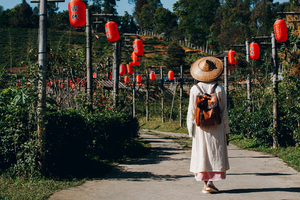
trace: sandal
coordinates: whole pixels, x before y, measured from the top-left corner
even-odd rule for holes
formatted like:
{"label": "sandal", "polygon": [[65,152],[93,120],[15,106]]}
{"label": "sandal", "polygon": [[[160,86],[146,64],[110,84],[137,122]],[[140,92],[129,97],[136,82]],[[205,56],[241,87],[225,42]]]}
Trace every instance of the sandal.
{"label": "sandal", "polygon": [[205,186],[202,190],[202,193],[206,194],[210,194],[212,191],[211,190],[207,190],[207,188]]}
{"label": "sandal", "polygon": [[207,191],[211,191],[211,193],[216,193],[220,191],[213,185],[208,185],[206,188]]}

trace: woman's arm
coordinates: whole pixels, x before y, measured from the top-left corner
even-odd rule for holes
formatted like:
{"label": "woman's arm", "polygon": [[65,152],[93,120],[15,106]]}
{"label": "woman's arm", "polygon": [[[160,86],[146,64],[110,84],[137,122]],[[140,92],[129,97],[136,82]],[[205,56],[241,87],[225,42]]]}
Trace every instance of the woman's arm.
{"label": "woman's arm", "polygon": [[193,126],[195,126],[193,122],[194,122],[195,114],[195,97],[193,93],[193,88],[195,87],[192,87],[190,91],[189,102],[187,117],[187,126],[189,134],[189,137],[193,137],[193,130],[195,127],[193,129]]}

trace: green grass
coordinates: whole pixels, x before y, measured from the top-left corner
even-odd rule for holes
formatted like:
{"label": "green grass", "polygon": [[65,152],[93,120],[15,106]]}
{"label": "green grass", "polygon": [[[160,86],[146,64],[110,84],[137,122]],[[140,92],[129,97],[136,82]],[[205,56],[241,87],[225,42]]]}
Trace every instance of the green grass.
{"label": "green grass", "polygon": [[0,199],[45,199],[55,192],[75,186],[82,184],[86,179],[82,179],[80,180],[76,179],[72,180],[60,180],[46,179],[42,179],[24,180],[24,178],[12,178],[2,175],[0,178]]}
{"label": "green grass", "polygon": [[[141,129],[146,129],[162,131],[169,132],[180,133],[184,133],[188,134],[188,130],[187,130],[186,126],[180,127],[179,124],[179,120],[165,119],[165,121],[166,122],[162,123],[162,119],[158,117],[150,118],[148,122],[146,122],[146,118],[145,117],[141,117],[140,119],[139,117],[139,121]],[[185,119],[184,122],[185,124]]]}
{"label": "green grass", "polygon": [[145,132],[146,134],[153,135],[163,138],[170,139],[171,139],[175,142],[179,144],[183,149],[191,149],[192,145],[192,140],[191,138],[183,137],[179,137],[167,135],[154,132],[150,131]]}
{"label": "green grass", "polygon": [[143,139],[139,138],[134,142],[128,146],[129,150],[127,155],[123,155],[123,157],[118,160],[107,160],[103,161],[98,165],[94,167],[89,167],[94,171],[90,171],[87,173],[83,173],[87,176],[80,176],[75,178],[71,178],[65,179],[59,177],[41,178],[36,177],[31,179],[22,177],[13,177],[9,176],[9,173],[3,173],[0,177],[0,199],[47,199],[51,195],[56,192],[72,187],[80,185],[85,181],[91,178],[100,177],[104,175],[110,171],[112,167],[126,160],[137,157],[147,154],[150,146],[150,144]]}

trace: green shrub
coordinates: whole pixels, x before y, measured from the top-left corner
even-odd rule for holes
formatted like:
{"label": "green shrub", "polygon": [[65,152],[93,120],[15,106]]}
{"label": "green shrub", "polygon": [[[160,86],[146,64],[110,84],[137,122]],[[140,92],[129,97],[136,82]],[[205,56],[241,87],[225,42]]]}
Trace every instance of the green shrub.
{"label": "green shrub", "polygon": [[115,112],[106,110],[106,111],[93,114],[89,114],[73,110],[66,110],[47,114],[47,153],[46,157],[47,161],[47,168],[51,174],[64,175],[73,175],[89,166],[92,160],[97,160],[97,161],[105,159],[109,160],[122,158],[126,153],[126,148],[132,140],[138,136],[139,125],[137,119],[128,114]]}
{"label": "green shrub", "polygon": [[231,131],[232,134],[239,135],[241,134],[245,137],[251,138],[259,144],[263,146],[268,146],[272,144],[272,129],[270,129],[272,122],[272,115],[270,115],[270,111],[266,109],[260,110],[255,111],[257,112],[252,112],[248,113],[247,108],[239,107],[238,108],[230,109],[229,112],[229,123]]}
{"label": "green shrub", "polygon": [[46,128],[46,148],[47,152],[46,157],[46,164],[49,171],[54,174],[59,173],[65,174],[63,173],[73,172],[73,170],[77,170],[79,165],[85,161],[85,155],[87,154],[87,150],[88,142],[90,138],[89,132],[86,125],[84,117],[75,111],[64,110],[62,111],[47,113],[46,118],[47,123]]}
{"label": "green shrub", "polygon": [[28,173],[32,173],[36,168],[37,160],[37,156],[38,143],[39,143],[36,139],[36,134],[35,109],[32,105],[34,101],[34,98],[28,98],[29,94],[29,90],[24,86],[19,87],[9,87],[9,88],[0,90],[0,169],[6,169],[11,166],[15,175],[19,174],[23,172]]}

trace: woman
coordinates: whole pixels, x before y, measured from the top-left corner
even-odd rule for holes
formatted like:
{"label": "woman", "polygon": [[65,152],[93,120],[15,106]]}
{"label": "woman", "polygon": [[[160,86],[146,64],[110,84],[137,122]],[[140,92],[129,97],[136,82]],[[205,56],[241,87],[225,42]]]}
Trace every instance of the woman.
{"label": "woman", "polygon": [[[191,88],[190,93],[189,104],[187,118],[187,124],[190,137],[193,137],[192,150],[191,156],[190,171],[194,173],[196,181],[204,181],[204,187],[202,190],[203,193],[215,193],[219,191],[214,185],[213,181],[221,180],[226,178],[226,172],[229,168],[227,149],[227,145],[228,133],[230,133],[230,129],[228,123],[227,100],[224,88],[220,85],[217,85],[214,92],[216,93],[220,109],[221,117],[221,124],[217,125],[205,126],[200,127],[195,125],[195,103],[196,97],[199,93],[199,90],[196,85]],[[214,57],[204,57],[193,63],[190,70],[192,77],[200,82],[197,84],[204,93],[210,94],[211,90],[216,83],[216,79],[223,73],[223,65],[222,61]]]}

